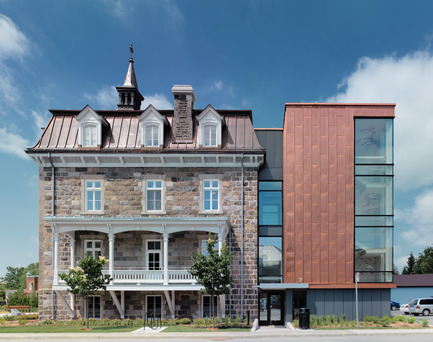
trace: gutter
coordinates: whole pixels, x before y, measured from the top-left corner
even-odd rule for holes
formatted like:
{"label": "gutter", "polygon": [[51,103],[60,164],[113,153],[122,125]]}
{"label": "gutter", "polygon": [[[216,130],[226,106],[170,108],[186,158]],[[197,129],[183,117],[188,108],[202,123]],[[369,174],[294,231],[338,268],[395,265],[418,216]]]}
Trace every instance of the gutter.
{"label": "gutter", "polygon": [[243,272],[244,254],[244,169],[243,160],[244,156],[245,155],[241,154],[241,247],[240,245],[241,251],[241,266],[240,270],[241,280],[241,292],[240,290],[241,299],[240,297],[241,303],[241,314],[240,316],[242,320],[244,316],[243,313],[244,296],[243,294],[244,290],[243,285],[244,287],[244,276]]}
{"label": "gutter", "polygon": [[[55,168],[52,159],[51,152],[49,152],[48,155],[49,160],[51,165],[52,181],[52,216],[55,217]],[[51,293],[51,319],[54,320],[54,291],[53,286],[52,284]],[[54,277],[54,236],[52,231],[52,274]]]}

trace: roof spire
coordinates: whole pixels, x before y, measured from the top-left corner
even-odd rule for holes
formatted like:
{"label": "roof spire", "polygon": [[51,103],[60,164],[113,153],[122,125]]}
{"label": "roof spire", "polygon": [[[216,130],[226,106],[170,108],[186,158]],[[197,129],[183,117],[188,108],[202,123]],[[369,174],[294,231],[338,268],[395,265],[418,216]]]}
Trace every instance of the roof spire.
{"label": "roof spire", "polygon": [[136,110],[139,110],[141,106],[141,101],[145,100],[139,92],[133,64],[133,44],[131,44],[130,47],[131,56],[129,60],[129,65],[123,85],[120,87],[116,87],[119,94],[119,98],[118,109]]}

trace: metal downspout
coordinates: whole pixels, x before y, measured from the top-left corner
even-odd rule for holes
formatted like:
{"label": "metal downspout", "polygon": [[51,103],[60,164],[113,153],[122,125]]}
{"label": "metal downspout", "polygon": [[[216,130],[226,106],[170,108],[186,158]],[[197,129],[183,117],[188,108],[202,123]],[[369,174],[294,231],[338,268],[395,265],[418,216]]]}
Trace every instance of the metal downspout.
{"label": "metal downspout", "polygon": [[[51,166],[52,178],[52,216],[55,217],[55,168],[52,159],[51,153],[49,151],[48,155]],[[52,311],[51,319],[55,320],[54,319],[54,291],[52,286],[51,291],[51,313]],[[54,277],[54,235],[52,230],[52,274]]]}
{"label": "metal downspout", "polygon": [[244,156],[245,155],[241,154],[241,247],[241,271],[240,269],[241,275],[241,318],[243,321],[244,313],[243,315],[244,294],[243,296],[244,288],[244,276],[243,272],[244,254],[244,167],[243,162]]}

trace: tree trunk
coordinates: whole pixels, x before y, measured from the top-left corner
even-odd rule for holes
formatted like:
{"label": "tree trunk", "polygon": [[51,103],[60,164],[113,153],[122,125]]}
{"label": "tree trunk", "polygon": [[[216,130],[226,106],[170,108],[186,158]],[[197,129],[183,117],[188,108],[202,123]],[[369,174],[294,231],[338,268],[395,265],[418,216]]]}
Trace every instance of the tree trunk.
{"label": "tree trunk", "polygon": [[85,309],[86,325],[87,329],[89,329],[89,322],[88,307],[88,299],[86,296],[85,301]]}
{"label": "tree trunk", "polygon": [[211,296],[211,306],[212,322],[213,328],[215,328],[215,318],[214,301],[214,293],[212,293]]}

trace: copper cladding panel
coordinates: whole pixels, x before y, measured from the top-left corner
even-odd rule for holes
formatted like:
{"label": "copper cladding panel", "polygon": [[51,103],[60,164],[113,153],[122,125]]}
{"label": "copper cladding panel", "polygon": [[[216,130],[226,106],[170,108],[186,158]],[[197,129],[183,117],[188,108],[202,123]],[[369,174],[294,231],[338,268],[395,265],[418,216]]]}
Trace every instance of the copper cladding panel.
{"label": "copper cladding panel", "polygon": [[284,259],[284,283],[297,283],[301,277],[303,282],[318,285],[338,285],[353,284],[354,226],[354,117],[394,117],[394,105],[322,104],[286,104],[284,124]]}

